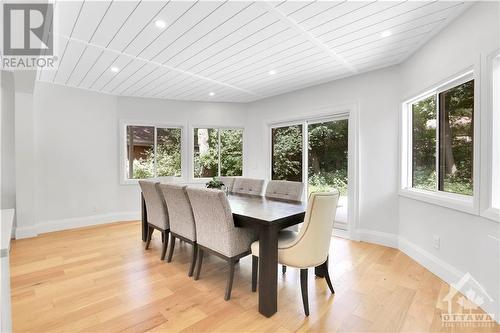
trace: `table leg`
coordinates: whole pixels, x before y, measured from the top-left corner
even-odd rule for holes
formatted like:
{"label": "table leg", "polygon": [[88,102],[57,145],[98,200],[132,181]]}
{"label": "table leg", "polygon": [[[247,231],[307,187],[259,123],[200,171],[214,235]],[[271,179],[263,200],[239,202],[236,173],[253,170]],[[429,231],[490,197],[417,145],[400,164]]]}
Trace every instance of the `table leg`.
{"label": "table leg", "polygon": [[278,236],[279,228],[273,225],[269,226],[261,226],[259,234],[259,277],[258,281],[259,297],[259,312],[265,316],[270,317],[277,312],[277,276],[278,254]]}
{"label": "table leg", "polygon": [[147,237],[147,229],[148,231],[147,224],[147,216],[146,205],[144,197],[141,192],[141,213],[142,237],[142,241],[145,242]]}

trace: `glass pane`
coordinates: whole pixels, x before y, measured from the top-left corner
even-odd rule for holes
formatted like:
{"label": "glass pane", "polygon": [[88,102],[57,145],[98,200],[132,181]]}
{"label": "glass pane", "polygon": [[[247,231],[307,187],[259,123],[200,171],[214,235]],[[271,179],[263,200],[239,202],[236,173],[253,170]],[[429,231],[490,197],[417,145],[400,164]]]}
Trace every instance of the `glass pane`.
{"label": "glass pane", "polygon": [[154,177],[154,127],[150,126],[127,126],[127,174],[129,179],[145,179]]}
{"label": "glass pane", "polygon": [[161,177],[164,176],[174,176],[178,177],[181,176],[181,128],[157,128],[157,176]]}
{"label": "glass pane", "polygon": [[348,120],[333,121],[308,125],[309,146],[308,159],[309,193],[314,192],[325,192],[336,188],[342,196],[347,194],[348,146]]}
{"label": "glass pane", "polygon": [[272,180],[302,181],[302,125],[295,125],[293,126],[281,127],[272,129]]}
{"label": "glass pane", "polygon": [[337,189],[340,193],[334,227],[343,229],[347,229],[348,200],[348,119],[343,120],[333,121],[312,124],[308,125],[308,193],[315,192],[325,192]]}
{"label": "glass pane", "polygon": [[432,191],[436,191],[436,129],[437,123],[436,98],[434,95],[412,104],[412,117],[413,121],[412,128],[412,186],[414,188]]}
{"label": "glass pane", "polygon": [[440,110],[440,173],[439,190],[449,192],[467,195],[473,195],[473,123],[474,101],[474,81],[472,80],[463,84],[448,90],[439,94]]}
{"label": "glass pane", "polygon": [[194,128],[194,177],[198,178],[203,177],[213,177],[218,176],[218,130],[210,128]]}
{"label": "glass pane", "polygon": [[243,152],[243,129],[220,129],[220,142],[221,146],[220,150],[221,168],[221,176],[242,176]]}

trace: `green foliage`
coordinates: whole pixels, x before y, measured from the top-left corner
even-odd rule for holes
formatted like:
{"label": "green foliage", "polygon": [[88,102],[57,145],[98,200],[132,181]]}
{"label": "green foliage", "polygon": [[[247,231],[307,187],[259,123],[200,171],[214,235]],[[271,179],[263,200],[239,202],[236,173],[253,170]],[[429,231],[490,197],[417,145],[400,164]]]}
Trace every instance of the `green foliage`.
{"label": "green foliage", "polygon": [[327,192],[331,191],[335,189],[339,191],[341,196],[347,196],[348,185],[347,170],[337,170],[333,172],[312,174],[309,178],[309,193],[316,192]]}
{"label": "green foliage", "polygon": [[224,183],[220,180],[215,177],[210,180],[210,181],[206,183],[206,188],[219,189],[221,189],[224,185]]}
{"label": "green foliage", "polygon": [[158,129],[157,150],[157,176],[174,176],[178,177],[181,176],[181,129]]}
{"label": "green foliage", "polygon": [[302,181],[302,126],[299,125],[285,127],[275,128],[272,131],[273,140],[272,179],[277,180]]}
{"label": "green foliage", "polygon": [[221,147],[220,151],[221,165],[221,176],[242,176],[242,165],[243,157],[242,159],[243,143],[243,131],[240,129],[221,129],[220,132],[220,137]]}

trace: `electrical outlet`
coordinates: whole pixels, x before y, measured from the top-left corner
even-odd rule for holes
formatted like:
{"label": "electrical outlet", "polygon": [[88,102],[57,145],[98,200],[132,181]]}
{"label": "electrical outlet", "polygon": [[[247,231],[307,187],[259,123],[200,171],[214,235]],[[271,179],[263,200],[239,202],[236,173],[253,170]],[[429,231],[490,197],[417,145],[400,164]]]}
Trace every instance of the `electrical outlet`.
{"label": "electrical outlet", "polygon": [[433,245],[435,249],[439,249],[440,247],[440,237],[437,235],[433,235]]}

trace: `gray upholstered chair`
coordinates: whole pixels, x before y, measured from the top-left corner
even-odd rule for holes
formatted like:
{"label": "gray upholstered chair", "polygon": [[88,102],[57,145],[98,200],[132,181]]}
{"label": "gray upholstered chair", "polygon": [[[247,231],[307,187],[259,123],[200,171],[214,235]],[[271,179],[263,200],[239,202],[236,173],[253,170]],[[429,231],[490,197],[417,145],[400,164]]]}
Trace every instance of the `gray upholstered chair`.
{"label": "gray upholstered chair", "polygon": [[264,181],[263,179],[241,178],[235,178],[232,192],[235,193],[255,195],[261,195],[263,187]]}
{"label": "gray upholstered chair", "polygon": [[168,245],[169,227],[169,219],[166,204],[159,188],[159,182],[151,181],[139,181],[139,183],[146,206],[146,218],[148,226],[147,229],[146,249],[148,249],[150,244],[152,235],[154,230],[159,230],[162,234],[162,239],[163,245],[161,255],[161,260],[165,259],[166,250]]}
{"label": "gray upholstered chair", "polygon": [[[285,231],[280,233],[278,241],[278,263],[291,267],[300,268],[302,298],[305,314],[309,315],[307,282],[308,274],[308,268],[319,267],[324,275],[330,291],[334,293],[328,270],[328,260],[329,250],[339,195],[338,191],[333,192],[321,193],[311,193],[303,225],[298,234],[290,231]],[[257,241],[251,244],[252,258],[252,291],[256,291],[259,248],[259,242]]]}
{"label": "gray upholstered chair", "polygon": [[194,218],[191,205],[186,190],[187,186],[168,184],[161,184],[160,188],[165,200],[167,206],[170,228],[170,246],[167,258],[167,262],[171,262],[175,246],[176,238],[186,242],[187,243],[192,244],[193,248],[191,264],[187,275],[192,277],[195,265],[197,252],[196,233]]}
{"label": "gray upholstered chair", "polygon": [[266,189],[265,196],[269,198],[276,198],[297,201],[301,201],[304,187],[304,183],[300,182],[289,181],[281,180],[272,180],[267,183]]}
{"label": "gray upholstered chair", "polygon": [[232,192],[233,190],[234,183],[235,181],[235,177],[226,177],[222,176],[224,177],[219,177],[219,178],[224,184],[228,190],[228,192]]}
{"label": "gray upholstered chair", "polygon": [[235,264],[243,257],[250,254],[250,245],[255,238],[253,230],[235,227],[231,210],[228,200],[223,191],[211,189],[194,188],[188,187],[187,191],[193,210],[196,226],[196,234],[198,246],[198,253],[195,276],[195,280],[199,279],[202,265],[203,255],[205,251],[216,255],[225,260],[229,263],[229,274],[226,287],[225,300],[230,300]]}

